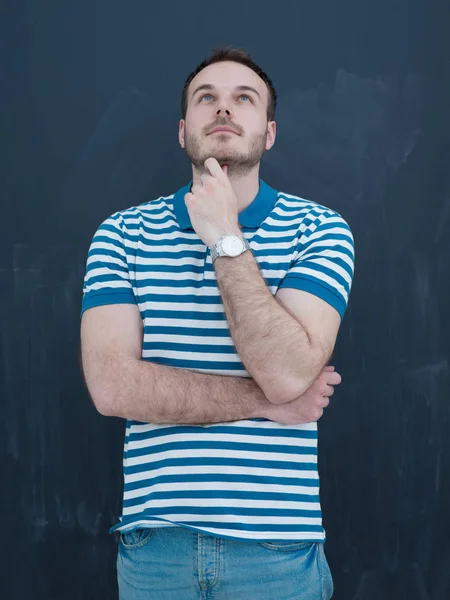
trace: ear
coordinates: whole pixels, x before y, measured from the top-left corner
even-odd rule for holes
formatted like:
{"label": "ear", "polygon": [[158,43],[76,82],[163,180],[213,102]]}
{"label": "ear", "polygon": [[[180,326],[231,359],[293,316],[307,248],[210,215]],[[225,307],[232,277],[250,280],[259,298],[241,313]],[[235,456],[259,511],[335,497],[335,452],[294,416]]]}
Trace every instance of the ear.
{"label": "ear", "polygon": [[276,123],[275,121],[271,121],[269,122],[268,123],[267,136],[265,148],[266,150],[270,150],[273,145],[274,145],[276,137]]}
{"label": "ear", "polygon": [[179,139],[179,143],[182,148],[186,147],[185,146],[185,121],[182,119],[179,124],[179,133],[178,135]]}

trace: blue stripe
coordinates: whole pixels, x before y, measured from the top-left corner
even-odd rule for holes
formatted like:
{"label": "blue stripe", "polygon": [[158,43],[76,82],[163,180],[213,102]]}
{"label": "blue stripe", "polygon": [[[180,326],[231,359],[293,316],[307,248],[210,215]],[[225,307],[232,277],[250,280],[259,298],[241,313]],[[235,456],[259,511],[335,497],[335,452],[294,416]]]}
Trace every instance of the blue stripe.
{"label": "blue stripe", "polygon": [[[349,284],[336,270],[329,268],[323,265],[313,261],[319,259],[324,258],[319,254],[309,254],[305,261],[300,260],[292,269],[307,267],[305,268],[313,268],[319,272],[327,275],[336,281],[348,290],[349,290]],[[347,272],[351,280],[353,273],[353,271],[349,264],[341,258],[335,257],[325,257],[329,262]]]}
{"label": "blue stripe", "polygon": [[[245,458],[237,458],[229,457],[223,458],[219,457],[187,458],[181,456],[177,458],[166,459],[149,463],[144,463],[137,465],[124,467],[124,472],[127,476],[139,473],[146,472],[150,469],[154,471],[160,468],[175,466],[181,469],[185,467],[194,466],[237,466],[250,468],[292,470],[317,472],[317,463],[302,463],[287,461],[282,461],[260,460]],[[214,480],[214,474],[210,475]]]}
{"label": "blue stripe", "polygon": [[[220,295],[212,296],[214,295],[207,295],[181,294],[175,295],[161,294],[153,293],[141,294],[139,295],[141,303],[148,302],[161,302],[170,305],[170,303],[196,304],[203,305],[220,305],[222,302]],[[168,282],[169,287],[171,282]]]}
{"label": "blue stripe", "polygon": [[[179,289],[186,288],[187,290],[196,289],[196,288],[201,289],[213,288],[217,290],[217,284],[215,279],[208,280],[204,279],[203,273],[199,273],[198,279],[188,279],[188,278],[180,280],[155,278],[139,279],[138,283],[140,287],[146,286],[150,285],[155,288],[162,287],[171,287]],[[277,286],[279,283],[279,279],[272,277],[263,277],[268,286]],[[141,295],[145,297],[145,294]]]}
{"label": "blue stripe", "polygon": [[[95,269],[109,269],[110,272],[109,275],[112,279],[115,273],[111,273],[112,270],[117,271],[126,275],[126,279],[128,279],[128,268],[124,265],[119,265],[115,263],[98,260],[97,261],[93,261],[88,265],[87,270],[87,274],[89,274]],[[103,276],[98,276],[95,277],[105,277]]]}
{"label": "blue stripe", "polygon": [[[87,271],[87,285],[92,285],[95,283],[101,283],[110,284],[111,282],[115,282],[119,281],[124,283],[124,287],[130,287],[130,283],[127,277],[122,275],[118,273],[110,273],[102,275],[96,275],[95,278],[89,278],[89,271]],[[106,285],[104,289],[107,287],[111,287],[111,289],[115,291],[118,288]]]}
{"label": "blue stripe", "polygon": [[186,474],[158,476],[133,482],[126,483],[124,487],[125,491],[132,491],[154,485],[173,483],[213,483],[217,482],[240,483],[250,483],[271,485],[319,488],[319,478],[306,479],[298,477],[294,478],[269,476],[263,475],[259,476],[253,475],[235,475],[231,474],[216,474],[212,475],[200,474]]}
{"label": "blue stripe", "polygon": [[[208,327],[209,328],[187,327],[176,327],[149,325],[145,325],[145,336],[166,334],[167,335],[172,334],[182,336],[193,336],[198,337],[200,336],[207,337],[211,336],[216,337],[224,337],[229,339],[230,336],[228,328],[221,329]],[[148,316],[152,316],[153,312],[151,310]]]}
{"label": "blue stripe", "polygon": [[[323,282],[320,277],[321,273],[333,279],[339,284],[348,292],[349,290],[349,283],[337,272],[321,264],[311,262],[307,259],[305,260],[300,260],[297,264],[293,266],[289,274],[290,275],[298,274],[312,280],[316,280],[323,286],[329,287],[329,285]],[[304,269],[313,269],[317,274],[315,276],[301,272]]]}
{"label": "blue stripe", "polygon": [[128,460],[132,458],[156,454],[163,452],[177,450],[181,451],[186,450],[207,450],[211,452],[214,450],[230,450],[248,452],[250,457],[253,453],[268,452],[276,454],[308,455],[317,455],[317,448],[313,447],[291,446],[283,444],[283,446],[264,444],[257,444],[233,441],[223,441],[213,438],[209,441],[178,441],[144,447],[126,451],[125,458]]}
{"label": "blue stripe", "polygon": [[[115,246],[120,249],[124,250],[123,243],[115,239],[111,238],[107,236],[102,236],[101,234],[97,234],[94,240],[97,244],[101,242]],[[91,247],[88,253],[88,257],[96,254],[97,249]],[[124,260],[122,254],[111,254],[111,256],[116,256]],[[106,252],[111,252],[109,248],[102,249]],[[121,235],[121,231],[114,231],[117,235]]]}
{"label": "blue stripe", "polygon": [[280,289],[284,287],[290,287],[308,292],[321,298],[335,308],[339,313],[342,319],[345,313],[346,307],[346,303],[344,299],[337,291],[333,291],[318,281],[303,274],[296,274],[292,273],[286,278],[280,286]]}
{"label": "blue stripe", "polygon": [[98,292],[93,292],[83,297],[82,304],[81,315],[87,310],[94,307],[115,304],[132,304],[136,305],[136,298],[131,290],[118,290],[114,293],[105,293],[104,291]]}
{"label": "blue stripe", "polygon": [[[312,439],[317,439],[317,430],[280,429],[266,428],[253,428],[242,426],[235,426],[231,422],[229,426],[214,425],[210,426],[184,426],[166,427],[143,432],[133,431],[127,433],[127,441],[137,441],[157,438],[169,435],[186,434],[194,434],[198,433],[205,434],[209,433],[213,436],[219,434],[245,435],[259,437],[274,437]],[[133,421],[128,421],[128,427],[132,426]]]}
{"label": "blue stripe", "polygon": [[207,322],[208,321],[226,321],[226,315],[222,312],[212,313],[190,310],[183,311],[177,310],[164,310],[152,309],[148,315],[148,316],[154,319],[171,319],[190,320]]}
{"label": "blue stripe", "polygon": [[195,340],[189,343],[167,342],[143,341],[143,348],[146,350],[165,350],[183,352],[191,352],[195,358],[196,353],[201,354],[207,353],[212,354],[227,354],[234,355],[236,354],[236,350],[234,346],[220,346],[216,344],[202,344],[200,345],[196,344]]}
{"label": "blue stripe", "polygon": [[208,369],[222,371],[220,370],[241,371],[245,371],[245,367],[240,361],[234,362],[230,362],[215,360],[203,361],[199,360],[185,359],[178,358],[174,359],[167,357],[147,357],[146,360],[153,363],[181,368],[192,369]]}
{"label": "blue stripe", "polygon": [[[200,239],[193,237],[185,237],[181,236],[179,237],[167,238],[145,239],[145,244],[151,248],[164,245],[167,246],[178,247],[180,243],[187,246],[192,245],[198,246],[203,244]],[[142,238],[139,236],[132,236],[125,233],[124,237],[128,242],[137,243]],[[139,248],[139,256],[152,256],[153,252],[145,251],[144,248]],[[205,247],[206,250],[206,244]]]}
{"label": "blue stripe", "polygon": [[[259,516],[307,518],[321,518],[321,510],[308,510],[285,508],[287,509],[238,507],[236,506],[210,507],[202,505],[201,511],[205,516],[213,514],[228,514],[247,516]],[[169,513],[178,514],[198,514],[200,508],[188,506],[174,506],[167,507],[158,507],[146,508],[146,510],[150,510],[152,515],[164,515]]]}
{"label": "blue stripe", "polygon": [[[268,501],[314,503],[319,503],[319,496],[303,494],[266,492],[247,492],[236,490],[225,490],[213,491],[209,490],[169,490],[165,492],[153,492],[129,499],[123,501],[123,507],[128,508],[157,500],[195,499],[216,499],[239,500]],[[173,507],[171,506],[164,509],[166,513],[173,511]],[[229,501],[224,504],[230,506]],[[204,504],[200,501],[199,505]]]}

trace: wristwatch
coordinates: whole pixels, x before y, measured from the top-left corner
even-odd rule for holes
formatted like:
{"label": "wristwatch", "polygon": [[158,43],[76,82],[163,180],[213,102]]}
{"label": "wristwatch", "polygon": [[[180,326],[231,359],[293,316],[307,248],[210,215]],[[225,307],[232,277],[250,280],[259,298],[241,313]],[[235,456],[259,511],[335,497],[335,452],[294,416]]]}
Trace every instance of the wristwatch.
{"label": "wristwatch", "polygon": [[238,236],[234,234],[224,234],[214,246],[210,248],[212,263],[214,263],[215,259],[220,256],[233,257],[237,257],[247,250],[251,249],[249,244],[245,237]]}

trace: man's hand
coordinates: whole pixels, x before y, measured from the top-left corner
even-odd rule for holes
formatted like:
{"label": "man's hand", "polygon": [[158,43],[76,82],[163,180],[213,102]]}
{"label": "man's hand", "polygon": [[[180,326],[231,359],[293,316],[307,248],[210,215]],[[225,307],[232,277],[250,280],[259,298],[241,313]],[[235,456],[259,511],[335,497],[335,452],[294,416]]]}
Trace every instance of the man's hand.
{"label": "man's hand", "polygon": [[315,381],[305,393],[297,399],[288,403],[276,405],[272,405],[266,408],[263,417],[276,422],[290,425],[307,423],[317,421],[322,417],[323,411],[329,404],[329,398],[334,394],[334,386],[339,385],[342,380],[341,376],[336,372],[334,367],[330,366],[325,368]]}
{"label": "man's hand", "polygon": [[237,199],[227,175],[227,166],[221,167],[215,158],[208,158],[205,162],[206,173],[201,176],[202,184],[193,186],[191,191],[185,195],[185,202],[194,230],[204,243],[210,247],[214,246],[222,236],[228,233],[233,233],[237,235],[242,235],[238,222],[238,206]]}

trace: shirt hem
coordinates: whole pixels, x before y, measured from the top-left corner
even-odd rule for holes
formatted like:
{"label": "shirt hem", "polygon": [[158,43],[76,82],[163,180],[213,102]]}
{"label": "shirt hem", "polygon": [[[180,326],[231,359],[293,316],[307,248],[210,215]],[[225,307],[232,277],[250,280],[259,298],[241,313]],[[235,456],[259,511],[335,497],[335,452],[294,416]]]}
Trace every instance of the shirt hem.
{"label": "shirt hem", "polygon": [[137,528],[152,528],[181,527],[193,531],[221,538],[242,541],[277,542],[289,541],[308,542],[318,542],[322,543],[326,541],[326,536],[325,531],[315,533],[309,532],[297,532],[278,534],[275,532],[271,535],[266,532],[243,531],[241,535],[228,535],[216,530],[220,530],[220,523],[217,528],[197,527],[180,522],[175,522],[165,519],[157,520],[153,519],[138,519],[130,523],[118,523],[109,530],[110,535],[117,532],[125,533]]}

